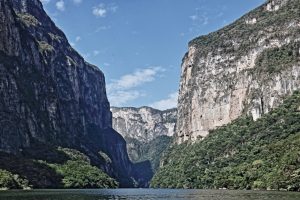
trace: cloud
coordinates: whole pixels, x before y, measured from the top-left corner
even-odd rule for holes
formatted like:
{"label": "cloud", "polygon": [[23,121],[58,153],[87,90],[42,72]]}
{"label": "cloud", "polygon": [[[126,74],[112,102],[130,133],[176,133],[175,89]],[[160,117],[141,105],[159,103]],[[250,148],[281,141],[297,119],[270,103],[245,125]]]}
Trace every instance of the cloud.
{"label": "cloud", "polygon": [[170,94],[169,93],[168,98],[164,99],[161,100],[153,103],[148,106],[161,110],[164,110],[177,107],[178,96],[178,92],[175,92]]}
{"label": "cloud", "polygon": [[166,70],[160,67],[151,67],[149,68],[143,69],[139,69],[134,72],[135,73],[125,75],[123,76],[118,80],[112,80],[112,84],[108,84],[108,88],[109,90],[130,89],[141,85],[145,83],[154,81],[156,79],[155,78],[159,72],[163,72]]}
{"label": "cloud", "polygon": [[115,106],[120,107],[127,103],[128,102],[136,99],[140,97],[145,96],[144,94],[139,91],[133,90],[129,90],[131,91],[117,91],[113,93],[109,94],[109,100],[111,105]]}
{"label": "cloud", "polygon": [[79,42],[81,39],[80,35],[79,37],[78,35],[75,39],[76,42]]}
{"label": "cloud", "polygon": [[135,72],[121,76],[118,80],[111,80],[111,83],[107,84],[107,86],[108,96],[112,106],[122,106],[127,103],[138,98],[142,97],[146,95],[145,93],[138,90],[136,88],[146,83],[148,83],[154,81],[161,73],[165,71],[165,69],[161,67],[148,67],[150,68],[141,69],[137,69]]}
{"label": "cloud", "polygon": [[198,19],[198,15],[194,15],[190,16],[191,20],[194,21]]}
{"label": "cloud", "polygon": [[60,1],[56,2],[56,4],[55,4],[57,9],[61,11],[65,11],[65,4],[64,0],[58,0]]}
{"label": "cloud", "polygon": [[102,17],[100,18],[106,17],[106,16],[109,12],[114,13],[117,11],[118,8],[119,7],[114,4],[112,4],[106,5],[102,3],[102,4],[97,5],[99,6],[94,6],[92,10],[93,15],[95,15],[97,17]]}
{"label": "cloud", "polygon": [[97,33],[101,31],[109,30],[111,27],[112,26],[102,26],[98,27],[95,31],[95,33]]}
{"label": "cloud", "polygon": [[107,11],[104,5],[105,4],[101,4],[98,6],[94,7],[92,12],[93,14],[94,15],[98,17],[105,17],[107,13]]}

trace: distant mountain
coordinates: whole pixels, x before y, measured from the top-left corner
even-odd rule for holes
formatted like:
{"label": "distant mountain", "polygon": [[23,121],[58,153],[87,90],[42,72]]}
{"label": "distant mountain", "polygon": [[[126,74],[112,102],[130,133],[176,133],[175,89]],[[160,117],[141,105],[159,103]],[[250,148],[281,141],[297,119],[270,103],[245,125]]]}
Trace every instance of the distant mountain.
{"label": "distant mountain", "polygon": [[[132,164],[126,151],[126,144],[122,136],[112,129],[112,118],[106,94],[104,74],[96,67],[88,63],[70,46],[64,33],[58,29],[45,12],[41,2],[37,0],[0,0],[0,122],[0,149],[1,153],[0,164],[1,173],[7,175],[2,177],[19,177],[18,181],[11,178],[9,184],[3,186],[0,180],[0,187],[24,187],[21,185],[30,185],[35,188],[50,188],[65,187],[70,188],[93,187],[116,187],[118,182],[123,187],[142,186],[148,179],[138,175],[140,165]],[[143,163],[144,173],[151,172],[150,163]]]}
{"label": "distant mountain", "polygon": [[130,159],[134,162],[139,162],[147,160],[150,160],[154,171],[158,168],[161,155],[171,141],[171,137],[175,134],[175,129],[177,117],[177,109],[171,109],[162,111],[149,107],[134,108],[132,107],[125,107],[121,108],[113,107],[111,109],[113,117],[113,128],[119,132],[125,139],[127,143],[127,148]]}
{"label": "distant mountain", "polygon": [[164,156],[161,167],[152,180],[152,186],[167,188],[199,188],[258,189],[278,189],[300,191],[300,164],[299,155],[300,139],[299,114],[300,100],[299,96],[300,82],[300,23],[299,19],[300,7],[300,0],[268,0],[264,4],[245,15],[233,23],[215,32],[196,38],[189,43],[189,50],[183,59],[178,106],[178,118],[176,127],[175,143]]}

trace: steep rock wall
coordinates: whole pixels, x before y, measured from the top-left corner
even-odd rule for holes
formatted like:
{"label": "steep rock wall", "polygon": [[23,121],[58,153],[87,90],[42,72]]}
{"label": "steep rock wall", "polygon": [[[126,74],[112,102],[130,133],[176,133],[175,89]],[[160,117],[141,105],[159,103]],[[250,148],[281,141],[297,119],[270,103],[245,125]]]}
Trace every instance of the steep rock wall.
{"label": "steep rock wall", "polygon": [[174,135],[177,114],[177,110],[173,109],[162,111],[148,107],[136,108],[122,108],[112,107],[111,109],[113,117],[113,128],[119,132],[124,138],[128,137],[130,138],[134,138],[142,142],[148,142],[154,139],[159,136],[163,135],[172,136]]}
{"label": "steep rock wall", "polygon": [[195,39],[189,43],[189,50],[183,60],[181,76],[176,137],[176,142],[193,141],[206,137],[210,130],[229,123],[244,114],[251,115],[255,120],[272,109],[282,103],[283,98],[300,88],[300,65],[299,61],[300,43],[300,21],[298,16],[300,0],[269,0],[263,5],[247,14],[232,24],[216,32]]}
{"label": "steep rock wall", "polygon": [[[35,154],[34,149],[43,145],[59,146],[77,149],[88,155],[94,164],[101,168],[111,176],[116,178],[124,186],[129,187],[133,185],[132,178],[140,179],[135,176],[135,167],[129,160],[124,139],[112,128],[112,118],[106,94],[104,75],[98,68],[86,62],[69,44],[63,32],[57,28],[45,12],[40,1],[36,0],[0,0],[0,112],[0,151],[16,155]],[[99,154],[99,150],[110,158],[111,163],[106,162],[103,157]]]}

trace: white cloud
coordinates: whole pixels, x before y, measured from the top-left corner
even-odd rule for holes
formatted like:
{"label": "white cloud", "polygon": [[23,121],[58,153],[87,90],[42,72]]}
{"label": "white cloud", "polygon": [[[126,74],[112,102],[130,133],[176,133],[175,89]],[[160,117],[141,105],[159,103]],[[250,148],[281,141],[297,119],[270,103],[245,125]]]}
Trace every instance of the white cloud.
{"label": "white cloud", "polygon": [[95,31],[97,33],[101,31],[109,30],[111,27],[112,26],[102,26],[98,27]]}
{"label": "white cloud", "polygon": [[108,84],[108,90],[128,89],[136,87],[148,82],[151,82],[155,80],[155,78],[159,72],[163,72],[166,70],[160,67],[151,67],[149,68],[143,69],[139,69],[134,72],[135,73],[125,75],[123,76],[118,80],[112,80],[112,84]]}
{"label": "white cloud", "polygon": [[148,83],[154,81],[160,74],[161,73],[165,71],[165,69],[161,67],[150,67],[143,69],[139,69],[132,73],[121,76],[118,80],[112,80],[111,83],[107,84],[107,87],[108,95],[111,105],[116,106],[122,106],[127,103],[138,98],[145,96],[145,93],[134,88],[136,88],[146,83]]}
{"label": "white cloud", "polygon": [[115,13],[119,7],[114,4],[112,4],[106,5],[102,3],[97,6],[93,7],[92,11],[93,15],[97,16],[98,17],[106,17],[106,16],[109,12],[111,13]]}
{"label": "white cloud", "polygon": [[58,0],[60,1],[56,2],[56,8],[61,11],[65,11],[65,4],[64,0]]}
{"label": "white cloud", "polygon": [[191,20],[194,21],[198,19],[198,15],[194,15],[190,16]]}
{"label": "white cloud", "polygon": [[105,4],[100,4],[100,5],[93,8],[93,12],[92,12],[95,16],[100,17],[105,17],[107,13],[107,11],[104,5]]}
{"label": "white cloud", "polygon": [[117,91],[113,93],[110,94],[109,97],[110,104],[113,106],[117,106],[118,107],[122,106],[126,103],[130,101],[134,100],[140,97],[144,96],[144,94],[138,91],[134,90],[131,90],[127,91]]}
{"label": "white cloud", "polygon": [[161,110],[164,110],[177,107],[178,93],[179,92],[174,92],[176,93],[172,93],[168,95],[168,98],[164,99],[161,100],[153,103],[148,106]]}
{"label": "white cloud", "polygon": [[42,0],[40,1],[44,4],[47,4],[51,1],[49,0]]}
{"label": "white cloud", "polygon": [[76,42],[79,42],[81,39],[80,35],[79,37],[78,35],[75,39]]}

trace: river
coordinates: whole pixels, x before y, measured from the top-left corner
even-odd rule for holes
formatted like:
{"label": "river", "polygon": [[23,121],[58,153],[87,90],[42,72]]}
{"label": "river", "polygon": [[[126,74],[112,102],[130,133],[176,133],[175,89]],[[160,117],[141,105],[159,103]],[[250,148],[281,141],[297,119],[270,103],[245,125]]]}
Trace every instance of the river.
{"label": "river", "polygon": [[158,199],[163,200],[300,200],[300,193],[287,192],[263,191],[240,191],[218,190],[186,190],[152,189],[95,189],[93,190],[43,190],[21,191],[14,190],[12,191],[0,191],[0,200],[116,200],[120,199],[125,200],[154,200]]}

